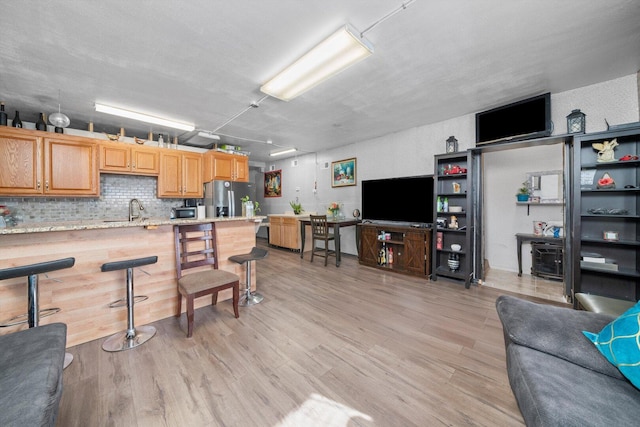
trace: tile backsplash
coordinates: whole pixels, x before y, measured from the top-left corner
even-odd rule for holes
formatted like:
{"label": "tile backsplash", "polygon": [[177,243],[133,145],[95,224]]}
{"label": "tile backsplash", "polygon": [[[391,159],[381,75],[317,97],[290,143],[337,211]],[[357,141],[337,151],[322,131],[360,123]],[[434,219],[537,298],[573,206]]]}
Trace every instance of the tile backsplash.
{"label": "tile backsplash", "polygon": [[100,177],[101,194],[100,198],[30,197],[0,197],[0,205],[6,205],[14,215],[19,223],[32,223],[80,220],[119,219],[128,220],[129,200],[135,198],[141,202],[144,208],[142,215],[146,217],[159,218],[169,218],[171,207],[178,207],[183,205],[183,199],[157,199],[157,177],[119,175],[102,173]]}

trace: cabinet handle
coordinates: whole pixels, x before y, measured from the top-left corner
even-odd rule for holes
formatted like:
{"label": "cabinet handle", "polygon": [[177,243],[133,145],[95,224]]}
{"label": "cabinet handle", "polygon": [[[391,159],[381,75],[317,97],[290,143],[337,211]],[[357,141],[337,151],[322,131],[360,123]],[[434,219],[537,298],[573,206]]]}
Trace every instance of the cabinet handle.
{"label": "cabinet handle", "polygon": [[39,190],[41,187],[41,183],[39,179],[37,182],[37,189]]}
{"label": "cabinet handle", "polygon": [[132,168],[135,169],[136,169],[136,165],[137,164],[133,163]]}
{"label": "cabinet handle", "polygon": [[130,166],[130,165],[128,162],[126,166],[128,169]]}
{"label": "cabinet handle", "polygon": [[45,182],[45,191],[49,191],[49,184],[47,179]]}

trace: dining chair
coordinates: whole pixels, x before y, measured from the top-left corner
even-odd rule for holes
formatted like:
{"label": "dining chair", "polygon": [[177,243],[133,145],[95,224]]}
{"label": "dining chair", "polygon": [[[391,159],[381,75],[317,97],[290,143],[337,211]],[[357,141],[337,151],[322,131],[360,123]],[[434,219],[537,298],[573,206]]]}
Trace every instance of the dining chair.
{"label": "dining chair", "polygon": [[[310,215],[311,228],[312,234],[312,243],[311,262],[313,262],[314,255],[319,252],[317,255],[325,258],[324,265],[327,266],[328,256],[336,256],[336,251],[329,249],[329,242],[336,239],[333,232],[329,232],[329,228],[327,224],[327,215]],[[324,241],[324,247],[316,247],[316,241]]]}
{"label": "dining chair", "polygon": [[[206,295],[212,295],[212,306],[217,304],[218,292],[227,289],[232,289],[233,297],[233,306],[235,317],[239,317],[238,305],[239,299],[239,278],[236,274],[223,270],[218,270],[218,259],[215,228],[214,223],[206,223],[202,224],[175,225],[174,230],[177,274],[179,297],[176,317],[180,317],[182,309],[182,296],[186,299],[187,306],[186,310],[187,316],[187,337],[192,337],[194,318],[194,299]],[[186,274],[186,270],[192,270]]]}

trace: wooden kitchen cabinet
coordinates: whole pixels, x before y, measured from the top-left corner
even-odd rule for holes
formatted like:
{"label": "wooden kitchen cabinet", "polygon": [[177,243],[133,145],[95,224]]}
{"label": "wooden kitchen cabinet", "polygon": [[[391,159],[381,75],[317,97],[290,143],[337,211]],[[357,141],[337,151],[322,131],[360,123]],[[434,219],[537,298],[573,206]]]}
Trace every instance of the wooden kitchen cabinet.
{"label": "wooden kitchen cabinet", "polygon": [[160,173],[158,177],[158,198],[203,198],[203,181],[202,166],[203,162],[202,155],[198,153],[180,152],[169,150],[163,150],[160,154]]}
{"label": "wooden kitchen cabinet", "polygon": [[151,148],[122,143],[117,144],[109,143],[100,143],[100,171],[105,172],[140,175],[159,175],[160,150]]}
{"label": "wooden kitchen cabinet", "polygon": [[0,171],[0,195],[17,196],[99,196],[98,154],[96,142],[84,138],[62,135],[54,135],[39,131],[7,128],[0,130],[0,157],[2,164]]}
{"label": "wooden kitchen cabinet", "polygon": [[249,182],[249,172],[248,157],[245,156],[211,150],[204,154],[204,181],[207,182],[214,180],[227,180],[239,182]]}
{"label": "wooden kitchen cabinet", "polygon": [[270,215],[269,218],[270,223],[269,240],[270,245],[288,248],[294,250],[300,250],[300,240],[299,236],[300,232],[300,225],[298,219],[292,216],[280,215]]}

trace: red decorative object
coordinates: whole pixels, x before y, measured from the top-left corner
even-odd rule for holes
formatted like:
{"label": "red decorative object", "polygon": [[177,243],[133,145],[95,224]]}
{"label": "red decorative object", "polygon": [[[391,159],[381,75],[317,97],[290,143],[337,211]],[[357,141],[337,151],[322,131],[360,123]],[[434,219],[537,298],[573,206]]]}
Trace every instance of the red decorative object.
{"label": "red decorative object", "polygon": [[614,179],[610,176],[608,172],[605,172],[601,179],[598,180],[597,184],[597,188],[600,189],[608,189],[615,188],[615,183]]}
{"label": "red decorative object", "polygon": [[467,169],[461,167],[457,165],[452,165],[454,166],[449,165],[443,170],[444,175],[448,175],[461,174],[467,173]]}

